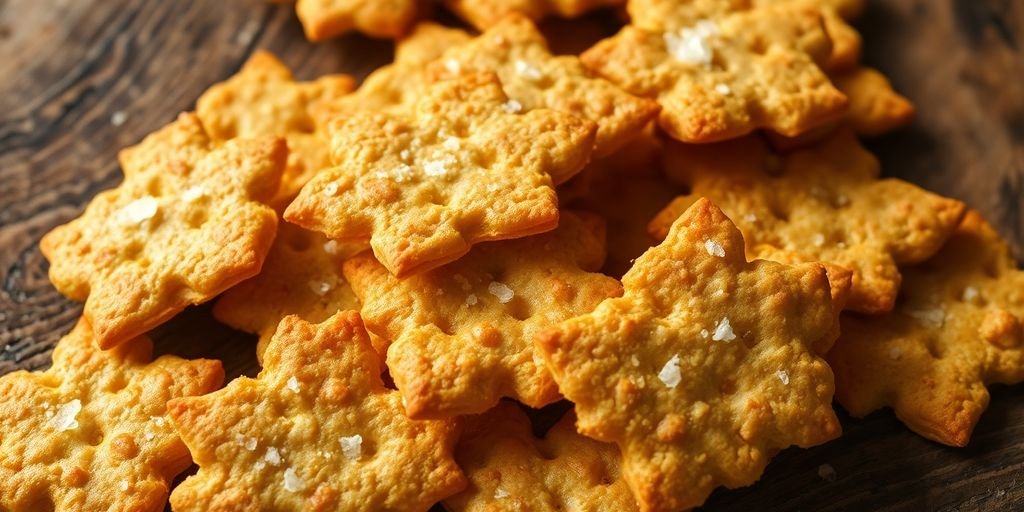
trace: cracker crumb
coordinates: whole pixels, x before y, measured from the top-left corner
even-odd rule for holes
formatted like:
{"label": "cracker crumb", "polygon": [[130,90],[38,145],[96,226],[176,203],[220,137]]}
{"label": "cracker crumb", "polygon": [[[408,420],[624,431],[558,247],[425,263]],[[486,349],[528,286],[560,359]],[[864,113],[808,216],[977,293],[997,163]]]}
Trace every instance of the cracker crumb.
{"label": "cracker crumb", "polygon": [[500,303],[504,304],[510,302],[514,295],[514,291],[506,285],[496,281],[492,281],[488,286],[488,291],[498,299]]}
{"label": "cracker crumb", "polygon": [[663,37],[668,53],[678,61],[688,64],[709,66],[712,62],[714,53],[709,39],[718,33],[717,25],[713,22],[708,20],[701,20],[691,27],[683,28],[676,32],[665,32]]}
{"label": "cracker crumb", "polygon": [[835,470],[831,465],[827,464],[823,464],[818,467],[818,476],[824,480],[828,482],[835,482],[837,478],[837,474]]}
{"label": "cracker crumb", "polygon": [[303,488],[304,484],[303,480],[299,477],[293,468],[290,467],[285,470],[283,480],[285,489],[290,492],[298,492]]}
{"label": "cracker crumb", "polygon": [[423,167],[423,170],[426,175],[433,177],[448,177],[455,172],[447,166],[450,164],[454,164],[454,161],[449,159],[439,159],[437,160],[431,160],[426,162]]}
{"label": "cracker crumb", "polygon": [[235,443],[249,451],[254,451],[257,446],[257,439],[253,437],[247,437],[240,434],[235,434]]}
{"label": "cracker crumb", "polygon": [[150,195],[142,198],[134,200],[123,207],[115,214],[121,224],[128,225],[138,225],[152,218],[158,211],[159,205],[156,199]]}
{"label": "cracker crumb", "polygon": [[353,460],[358,459],[361,455],[362,437],[358,434],[340,438],[340,442],[343,454],[346,459]]}
{"label": "cracker crumb", "polygon": [[514,63],[516,73],[522,76],[528,80],[535,81],[540,80],[542,77],[541,71],[530,63],[520,59]]}
{"label": "cracker crumb", "polygon": [[968,286],[964,288],[962,295],[962,300],[968,302],[974,301],[980,294],[977,288],[973,286]]}
{"label": "cracker crumb", "polygon": [[658,378],[670,389],[677,387],[681,380],[681,374],[679,366],[680,359],[678,355],[675,355],[667,362],[658,374]]}
{"label": "cracker crumb", "polygon": [[113,126],[117,127],[122,126],[126,122],[127,118],[126,114],[122,111],[115,111],[110,118],[110,122]]}
{"label": "cracker crumb", "polygon": [[725,257],[725,253],[724,249],[721,244],[714,240],[706,239],[704,242],[705,249],[709,255],[720,257]]}
{"label": "cracker crumb", "polygon": [[478,299],[476,295],[474,294],[470,294],[466,296],[465,304],[468,306],[472,306],[477,304],[478,303]]}
{"label": "cracker crumb", "polygon": [[889,351],[889,355],[890,359],[894,360],[898,360],[901,358],[902,354],[902,350],[898,347],[892,347]]}
{"label": "cracker crumb", "polygon": [[69,402],[60,406],[56,413],[49,422],[58,432],[62,432],[79,428],[79,423],[76,418],[82,408],[80,400],[74,399]]}
{"label": "cracker crumb", "polygon": [[941,328],[945,322],[945,313],[942,309],[936,308],[935,309],[919,310],[912,310],[905,312],[923,326],[933,328]]}
{"label": "cracker crumb", "polygon": [[503,110],[507,113],[511,114],[515,114],[520,113],[523,109],[522,104],[518,101],[514,99],[508,99],[502,106]]}
{"label": "cracker crumb", "polygon": [[410,181],[414,176],[414,170],[408,165],[403,163],[394,169],[387,171],[375,171],[374,176],[380,179],[390,179],[398,183],[404,183]]}
{"label": "cracker crumb", "polygon": [[495,489],[494,498],[497,499],[503,499],[509,496],[508,492],[500,488]]}
{"label": "cracker crumb", "polygon": [[775,376],[785,385],[788,385],[790,381],[790,377],[787,371],[783,370],[779,370],[775,372]]}
{"label": "cracker crumb", "polygon": [[730,86],[724,83],[719,83],[715,85],[715,91],[719,94],[723,96],[728,96],[732,93]]}
{"label": "cracker crumb", "polygon": [[323,189],[323,192],[325,195],[332,196],[336,195],[338,192],[338,186],[336,182],[332,182],[325,185]]}
{"label": "cracker crumb", "polygon": [[300,391],[299,382],[295,376],[291,376],[288,380],[286,384],[287,389],[295,393],[299,393]]}
{"label": "cracker crumb", "polygon": [[204,186],[200,185],[195,185],[185,190],[182,195],[182,199],[187,202],[193,202],[198,200],[206,195],[206,191]]}
{"label": "cracker crumb", "polygon": [[730,321],[727,317],[723,317],[718,323],[715,328],[714,334],[712,336],[712,341],[730,341],[735,340],[736,336],[732,328]]}
{"label": "cracker crumb", "polygon": [[276,466],[281,464],[282,460],[279,452],[277,448],[273,447],[269,447],[265,453],[264,460],[272,465]]}
{"label": "cracker crumb", "polygon": [[824,234],[820,233],[815,233],[812,237],[812,242],[814,246],[818,247],[822,247],[825,243],[825,238]]}
{"label": "cracker crumb", "polygon": [[640,363],[640,362],[636,355],[632,355],[631,358],[631,364],[635,367],[639,367]]}

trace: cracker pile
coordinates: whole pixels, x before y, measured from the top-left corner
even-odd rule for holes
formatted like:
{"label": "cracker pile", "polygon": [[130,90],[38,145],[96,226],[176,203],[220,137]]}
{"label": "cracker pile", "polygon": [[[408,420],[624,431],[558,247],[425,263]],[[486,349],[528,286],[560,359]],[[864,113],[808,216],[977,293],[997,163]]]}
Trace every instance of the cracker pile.
{"label": "cracker pile", "polygon": [[[783,448],[816,446],[842,435],[833,400],[856,417],[888,406],[910,429],[939,443],[964,447],[988,401],[987,384],[1024,381],[1024,276],[992,226],[962,203],[880,175],[879,163],[858,141],[908,124],[914,109],[880,73],[859,64],[859,35],[848,23],[861,9],[861,0],[499,0],[443,2],[480,33],[425,22],[427,1],[298,0],[296,10],[311,40],[354,30],[397,39],[395,59],[359,85],[343,74],[300,83],[274,55],[257,51],[236,75],[203,93],[195,108],[119,154],[125,181],[93,199],[81,216],[41,239],[52,282],[66,297],[86,302],[82,320],[55,350],[53,369],[0,376],[0,510],[161,510],[169,497],[173,510],[426,510],[440,502],[446,510],[685,510],[700,506],[716,488],[750,486]],[[209,301],[219,321],[257,336],[261,374],[225,384],[220,362],[164,356],[152,362],[146,333],[189,306]],[[554,55],[534,22],[550,14],[571,18],[602,5],[625,7],[625,27],[579,55]],[[547,432],[537,432],[546,405],[565,415]],[[172,481],[192,460],[199,469],[170,492]]]}

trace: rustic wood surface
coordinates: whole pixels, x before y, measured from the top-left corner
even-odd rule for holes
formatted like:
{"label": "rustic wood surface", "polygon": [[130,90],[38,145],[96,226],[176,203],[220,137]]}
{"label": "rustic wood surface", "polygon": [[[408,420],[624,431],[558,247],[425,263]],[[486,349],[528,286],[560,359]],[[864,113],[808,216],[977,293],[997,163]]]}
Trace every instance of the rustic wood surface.
{"label": "rustic wood surface", "polygon": [[[120,0],[0,0],[0,372],[47,367],[52,344],[75,323],[82,307],[63,298],[50,286],[37,242],[47,230],[76,216],[93,195],[121,180],[114,153],[188,110],[205,87],[234,73],[252,50],[266,47],[281,56],[304,79],[339,70],[361,77],[390,58],[391,44],[355,36],[317,45],[306,43],[290,7],[243,0],[144,1]],[[868,144],[882,159],[886,174],[905,178],[935,191],[964,200],[993,220],[1021,256],[1024,240],[1024,58],[1024,2],[1013,0],[869,0],[869,9],[858,23],[866,37],[865,62],[882,69],[920,109],[914,126]],[[843,417],[844,438],[813,450],[787,450],[777,457],[759,483],[743,490],[716,492],[704,510],[1024,510],[1024,386],[994,389],[992,402],[967,449],[948,449],[912,435],[886,410],[859,421]],[[155,332],[159,352],[223,359],[229,376],[256,372],[253,339],[212,322],[207,307],[189,310]],[[580,33],[596,38],[615,30],[613,16],[593,16]],[[818,475],[824,464],[834,469],[834,479]],[[578,50],[590,41],[561,45],[565,51]],[[556,22],[550,32],[564,32]]]}

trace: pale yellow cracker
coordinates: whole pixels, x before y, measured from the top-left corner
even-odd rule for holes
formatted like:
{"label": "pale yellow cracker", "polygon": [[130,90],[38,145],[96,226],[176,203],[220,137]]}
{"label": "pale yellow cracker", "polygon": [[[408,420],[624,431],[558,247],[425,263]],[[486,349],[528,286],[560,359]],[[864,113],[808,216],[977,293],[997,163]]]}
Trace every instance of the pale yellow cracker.
{"label": "pale yellow cracker", "polygon": [[85,301],[84,315],[93,327],[100,347],[108,348],[154,328],[189,305],[202,303],[258,272],[276,233],[277,215],[267,204],[276,193],[288,151],[282,138],[235,139],[220,146],[208,137],[196,116],[187,112],[137,145],[121,151],[118,157],[126,177],[119,187],[97,194],[80,217],[49,232],[41,241],[41,250],[50,262],[49,277],[59,291],[70,298]]}
{"label": "pale yellow cracker", "polygon": [[405,277],[437,267],[461,257],[477,242],[521,237],[552,230],[558,223],[558,208],[554,187],[576,174],[589,159],[596,129],[593,123],[550,110],[538,109],[519,114],[506,110],[507,99],[494,75],[483,74],[437,83],[409,115],[358,113],[332,124],[333,167],[321,172],[305,186],[285,214],[286,220],[341,241],[369,241],[378,260],[396,276]]}
{"label": "pale yellow cracker", "polygon": [[467,481],[451,456],[458,433],[454,421],[416,421],[404,417],[399,393],[387,390],[380,379],[381,363],[369,342],[357,313],[341,312],[316,326],[293,316],[285,317],[267,348],[262,372],[256,379],[242,377],[231,382],[221,391],[202,397],[172,401],[168,412],[201,469],[175,489],[170,499],[175,512],[255,510],[296,511],[373,510],[426,510],[434,503],[463,489]]}
{"label": "pale yellow cracker", "polygon": [[191,464],[190,454],[165,416],[168,400],[211,392],[222,384],[224,374],[219,361],[203,360],[188,361],[169,355],[152,360],[152,342],[141,336],[105,352],[98,348],[87,323],[80,321],[73,331],[59,341],[53,353],[53,367],[43,372],[19,371],[0,377],[0,510],[15,512],[55,511],[64,512],[119,510],[145,512],[164,511],[171,481]]}
{"label": "pale yellow cracker", "polygon": [[836,372],[836,399],[851,415],[860,417],[883,407],[890,407],[909,428],[929,439],[952,446],[966,446],[977,421],[989,403],[988,383],[1016,384],[1024,380],[1024,272],[1019,270],[1007,244],[978,213],[972,211],[938,254],[923,263],[903,270],[904,280],[896,311],[883,317],[843,316],[842,335],[827,358]]}
{"label": "pale yellow cracker", "polygon": [[407,414],[412,418],[439,417],[481,413],[494,406],[501,397],[510,397],[536,408],[560,399],[557,387],[533,347],[533,338],[543,329],[571,317],[591,311],[602,299],[622,293],[617,280],[595,273],[604,259],[604,226],[599,217],[563,211],[557,231],[520,239],[478,245],[458,261],[405,279],[396,279],[367,252],[345,263],[345,275],[363,304],[362,313],[369,331],[392,342],[386,354],[390,373],[403,397]]}
{"label": "pale yellow cracker", "polygon": [[764,260],[746,261],[742,236],[725,215],[706,199],[701,199],[677,220],[665,241],[642,255],[623,278],[624,296],[606,300],[592,313],[571,319],[541,335],[536,342],[563,394],[576,405],[578,431],[596,439],[618,443],[623,455],[623,474],[643,510],[679,510],[699,506],[716,486],[737,487],[756,482],[773,454],[789,446],[813,446],[837,437],[841,429],[832,409],[833,377],[828,365],[813,352],[833,332],[833,308],[824,268],[817,264],[786,265]]}

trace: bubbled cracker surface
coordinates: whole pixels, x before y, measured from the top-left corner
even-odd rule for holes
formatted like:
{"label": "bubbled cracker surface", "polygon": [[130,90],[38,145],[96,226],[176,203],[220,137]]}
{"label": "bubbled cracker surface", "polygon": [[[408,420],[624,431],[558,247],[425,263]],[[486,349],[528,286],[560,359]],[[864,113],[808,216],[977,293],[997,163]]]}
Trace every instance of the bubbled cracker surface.
{"label": "bubbled cracker surface", "polygon": [[98,194],[78,218],[47,233],[40,245],[50,263],[49,276],[56,288],[69,298],[85,301],[84,316],[90,321],[101,347],[112,347],[154,327],[190,305],[201,303],[258,272],[274,238],[277,222],[275,211],[263,203],[274,197],[286,158],[285,141],[274,137],[232,140],[220,146],[208,137],[195,114],[186,114],[118,155],[126,177],[119,187]]}
{"label": "bubbled cracker surface", "polygon": [[505,18],[512,14],[522,15],[534,21],[538,21],[550,15],[566,18],[573,18],[597,8],[619,6],[625,3],[625,0],[443,0],[446,6],[468,23],[481,30],[485,30],[499,23]]}
{"label": "bubbled cracker surface", "polygon": [[106,510],[163,511],[172,479],[191,464],[189,453],[165,415],[168,400],[205,393],[220,387],[224,375],[219,361],[201,360],[189,361],[166,355],[152,362],[152,343],[146,338],[136,338],[110,351],[100,351],[87,324],[81,322],[55,346],[53,367],[43,372],[16,372],[0,377],[0,509],[14,511],[60,511]]}
{"label": "bubbled cracker surface", "polygon": [[289,145],[288,163],[274,204],[287,203],[316,172],[329,166],[329,145],[324,130],[318,130],[310,113],[311,106],[318,102],[337,100],[355,88],[352,78],[346,75],[327,75],[310,82],[296,82],[288,68],[268,51],[256,51],[238,73],[226,81],[213,86],[198,99],[196,113],[210,137],[216,141],[274,135],[285,137]]}
{"label": "bubbled cracker surface", "polygon": [[[282,322],[264,354],[264,368],[256,379],[241,377],[213,395],[171,402],[170,415],[201,469],[175,489],[170,500],[175,511],[294,510],[426,510],[434,503],[465,488],[465,479],[451,455],[458,433],[455,421],[415,421],[403,415],[399,393],[385,389],[380,377],[382,366],[368,339],[356,312],[340,312],[317,326],[290,315]],[[358,450],[345,449],[341,439],[362,438]]]}
{"label": "bubbled cracker surface", "polygon": [[553,187],[577,173],[589,159],[596,129],[592,123],[540,108],[519,114],[505,112],[506,99],[495,76],[482,74],[437,83],[409,115],[392,115],[363,112],[337,121],[332,127],[333,167],[321,172],[305,186],[284,214],[287,220],[339,240],[369,240],[375,256],[393,274],[404,277],[448,263],[465,254],[477,242],[521,237],[552,230],[558,223],[557,199]]}
{"label": "bubbled cracker surface", "polygon": [[214,306],[213,315],[219,321],[239,330],[260,335],[256,354],[261,358],[279,322],[285,317],[293,314],[309,322],[322,322],[339,311],[359,309],[359,302],[342,274],[341,266],[344,260],[365,248],[363,244],[346,244],[328,240],[322,235],[282,222],[277,235],[259,275],[241,283],[224,293]]}
{"label": "bubbled cracker surface", "polygon": [[748,256],[769,258],[781,251],[852,270],[854,274],[847,309],[869,313],[881,313],[892,309],[901,280],[898,266],[923,261],[936,252],[956,228],[965,211],[962,202],[932,194],[900,179],[878,179],[879,164],[848,131],[841,131],[816,146],[784,155],[774,155],[760,139],[753,137],[705,147],[674,145],[666,153],[666,171],[673,180],[690,186],[691,194],[677,198],[651,222],[652,235],[664,236],[674,219],[696,199],[705,196],[718,203],[744,233]]}
{"label": "bubbled cracker surface", "polygon": [[373,37],[395,39],[404,34],[425,6],[423,0],[296,0],[296,12],[309,41],[320,41],[341,35],[352,30],[356,30]]}
{"label": "bubbled cracker surface", "polygon": [[890,407],[908,427],[925,437],[950,446],[966,446],[976,423],[989,402],[986,384],[1015,384],[1024,381],[1024,271],[1019,270],[1007,244],[979,214],[971,211],[941,251],[927,261],[903,270],[904,280],[898,305],[890,315],[869,318],[850,314],[842,318],[843,333],[828,358],[836,373],[837,401],[854,416],[862,416],[882,407]]}
{"label": "bubbled cracker surface", "polygon": [[428,67],[433,78],[453,78],[462,74],[482,72],[494,72],[499,76],[503,90],[516,110],[528,111],[537,108],[546,108],[592,121],[598,126],[594,152],[598,155],[608,155],[641,131],[657,113],[657,104],[651,100],[634,97],[606,80],[590,76],[576,56],[552,56],[543,36],[529,19],[520,15],[511,15],[468,43],[450,49]]}
{"label": "bubbled cracker surface", "polygon": [[391,342],[387,357],[390,373],[403,397],[410,417],[438,417],[481,413],[494,406],[501,397],[510,397],[536,408],[560,399],[559,391],[540,357],[534,353],[533,340],[538,332],[568,318],[589,312],[603,299],[622,293],[617,280],[595,273],[604,259],[604,224],[597,216],[563,212],[559,228],[553,232],[521,239],[479,245],[456,262],[402,280],[394,277],[367,252],[345,263],[345,273],[363,304],[362,314],[370,331]]}
{"label": "bubbled cracker surface", "polygon": [[467,419],[468,424],[456,448],[456,458],[466,473],[469,483],[466,490],[444,501],[445,508],[451,512],[536,511],[579,510],[583,511],[612,510],[624,512],[638,510],[637,504],[621,475],[619,450],[612,444],[596,441],[576,433],[574,413],[567,413],[540,439],[533,436],[529,418],[514,403],[502,402],[485,414]]}
{"label": "bubbled cracker surface", "polygon": [[[628,25],[616,35],[598,43],[580,57],[586,66],[634,95],[656,99],[662,107],[658,124],[673,137],[688,142],[709,142],[737,137],[761,127],[793,137],[839,116],[845,109],[846,99],[830,82],[819,66],[828,59],[832,45],[817,9],[785,5],[732,13],[691,25],[670,16],[657,18],[658,25]],[[674,41],[690,41],[706,50],[696,55],[673,49]]]}
{"label": "bubbled cracker surface", "polygon": [[643,510],[677,510],[699,506],[716,486],[738,487],[756,482],[771,456],[790,445],[809,447],[838,437],[840,427],[831,407],[833,380],[830,368],[810,350],[821,338],[830,336],[833,318],[829,288],[823,267],[815,264],[792,266],[761,260],[746,263],[742,235],[723,213],[707,200],[699,200],[676,222],[667,239],[641,256],[623,278],[624,296],[603,301],[593,313],[571,319],[541,335],[536,342],[564,396],[576,404],[578,431],[596,439],[617,443],[623,454],[623,474]]}

